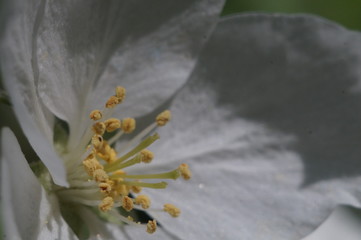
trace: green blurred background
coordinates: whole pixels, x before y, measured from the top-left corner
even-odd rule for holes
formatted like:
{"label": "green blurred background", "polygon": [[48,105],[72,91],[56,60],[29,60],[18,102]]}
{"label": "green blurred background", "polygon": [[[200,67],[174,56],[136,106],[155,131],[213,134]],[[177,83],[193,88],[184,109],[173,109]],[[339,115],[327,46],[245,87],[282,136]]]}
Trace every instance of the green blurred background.
{"label": "green blurred background", "polygon": [[289,13],[306,13],[318,15],[338,23],[350,29],[357,30],[361,30],[361,0],[227,0],[223,10],[223,15],[228,15],[236,13],[248,12]]}

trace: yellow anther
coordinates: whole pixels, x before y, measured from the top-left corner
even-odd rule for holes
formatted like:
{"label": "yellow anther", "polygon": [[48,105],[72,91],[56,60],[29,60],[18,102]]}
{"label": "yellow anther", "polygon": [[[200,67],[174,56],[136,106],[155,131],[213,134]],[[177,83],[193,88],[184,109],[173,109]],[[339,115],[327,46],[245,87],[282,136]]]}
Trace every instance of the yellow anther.
{"label": "yellow anther", "polygon": [[115,171],[114,170],[113,174],[121,175],[127,173],[123,170],[120,169]]}
{"label": "yellow anther", "polygon": [[165,110],[156,117],[156,122],[158,126],[162,126],[166,125],[169,120],[170,122],[171,116],[171,112],[169,110]]}
{"label": "yellow anther", "polygon": [[106,108],[113,108],[118,104],[120,103],[119,98],[115,96],[111,96],[107,101],[105,105]]}
{"label": "yellow anther", "polygon": [[92,129],[95,134],[99,135],[103,135],[106,129],[106,127],[105,123],[101,122],[96,122],[98,123],[93,124]]}
{"label": "yellow anther", "polygon": [[148,196],[146,195],[138,195],[135,199],[135,204],[140,205],[141,205],[143,209],[148,209],[150,206],[151,202]]}
{"label": "yellow anther", "polygon": [[115,118],[111,118],[107,120],[103,123],[105,123],[106,131],[109,132],[113,132],[115,130],[120,128],[121,127],[121,123],[120,120],[119,120]]}
{"label": "yellow anther", "polygon": [[125,210],[129,212],[130,211],[133,209],[133,201],[130,197],[126,196],[125,195],[122,199],[122,206]]}
{"label": "yellow anther", "polygon": [[112,197],[106,196],[108,197],[105,197],[99,205],[99,209],[104,212],[108,211],[113,207],[114,201]]}
{"label": "yellow anther", "polygon": [[103,166],[95,159],[97,158],[92,157],[88,157],[83,161],[83,165],[85,169],[89,176],[93,176],[94,171],[98,169],[103,169]]}
{"label": "yellow anther", "polygon": [[97,149],[97,155],[101,158],[108,163],[110,163],[114,162],[117,158],[117,152],[112,148],[110,146],[107,142],[108,141],[103,141],[102,147]]}
{"label": "yellow anther", "polygon": [[123,87],[119,86],[117,87],[116,88],[116,96],[119,100],[120,104],[125,98],[126,94],[126,89]]}
{"label": "yellow anther", "polygon": [[107,182],[103,183],[101,183],[98,185],[100,189],[101,192],[107,194],[109,194],[110,193],[112,189],[111,184],[110,184]]}
{"label": "yellow anther", "polygon": [[135,119],[131,118],[126,118],[122,120],[122,122],[121,127],[124,133],[129,133],[133,132],[136,126],[136,122]]}
{"label": "yellow anther", "polygon": [[154,154],[150,151],[146,149],[143,149],[140,153],[141,157],[141,161],[145,163],[149,163],[153,160],[154,156]]}
{"label": "yellow anther", "polygon": [[157,228],[157,225],[156,220],[149,220],[147,224],[147,229],[146,231],[151,234],[155,232]]}
{"label": "yellow anther", "polygon": [[178,167],[178,171],[179,170],[181,175],[185,180],[189,180],[191,178],[191,174],[192,175],[188,165],[184,163],[182,164]]}
{"label": "yellow anther", "polygon": [[177,217],[179,216],[181,212],[180,209],[175,206],[176,205],[170,204],[164,204],[164,206],[163,210],[168,213],[173,217]]}
{"label": "yellow anther", "polygon": [[95,121],[100,119],[102,118],[102,114],[100,110],[94,110],[90,113],[89,117],[91,117],[89,118]]}
{"label": "yellow anther", "polygon": [[103,169],[98,169],[93,172],[93,177],[96,182],[107,182],[109,179],[109,177]]}
{"label": "yellow anther", "polygon": [[131,186],[130,189],[133,193],[140,193],[142,189],[142,187],[140,186]]}
{"label": "yellow anther", "polygon": [[120,195],[125,196],[129,195],[129,191],[130,187],[126,185],[122,184],[120,184],[119,186],[118,184],[117,191]]}
{"label": "yellow anther", "polygon": [[98,134],[94,135],[92,138],[92,141],[91,142],[93,146],[96,150],[100,150],[102,148],[103,144],[103,139],[101,135],[96,135]]}
{"label": "yellow anther", "polygon": [[117,160],[117,152],[112,148],[111,147],[109,154],[108,152],[109,156],[108,154],[109,157],[107,162],[110,163],[111,163]]}

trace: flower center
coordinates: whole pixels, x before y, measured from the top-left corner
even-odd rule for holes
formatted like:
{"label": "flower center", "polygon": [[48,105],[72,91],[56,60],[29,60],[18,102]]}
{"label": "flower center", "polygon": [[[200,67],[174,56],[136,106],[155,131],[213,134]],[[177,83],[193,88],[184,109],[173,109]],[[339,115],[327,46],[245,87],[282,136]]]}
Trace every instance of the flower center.
{"label": "flower center", "polygon": [[[168,172],[145,174],[129,174],[124,170],[137,164],[150,164],[154,158],[154,154],[146,148],[160,138],[157,133],[150,135],[156,128],[165,126],[171,120],[171,114],[169,110],[164,111],[157,116],[155,121],[125,144],[122,149],[118,152],[115,147],[117,140],[125,134],[130,134],[136,129],[136,121],[132,118],[119,119],[110,117],[111,110],[124,101],[126,94],[124,87],[117,87],[114,95],[108,99],[103,110],[92,110],[89,116],[92,121],[91,131],[92,137],[80,160],[76,160],[68,172],[68,180],[71,188],[62,188],[56,191],[62,201],[73,202],[88,206],[98,208],[100,215],[109,214],[118,218],[123,222],[130,224],[142,226],[142,224],[134,222],[131,213],[134,209],[149,209],[155,211],[163,211],[174,217],[180,216],[180,210],[172,204],[166,203],[163,209],[152,209],[151,204],[150,197],[143,194],[139,194],[143,188],[163,189],[167,187],[167,183],[159,180],[170,179],[175,180],[181,176],[186,180],[190,179],[191,173],[187,164],[182,164],[177,168]],[[157,225],[156,220],[148,221],[146,229],[147,233],[155,233]],[[116,211],[113,209],[121,207],[124,211]],[[154,178],[158,180],[154,182]]]}

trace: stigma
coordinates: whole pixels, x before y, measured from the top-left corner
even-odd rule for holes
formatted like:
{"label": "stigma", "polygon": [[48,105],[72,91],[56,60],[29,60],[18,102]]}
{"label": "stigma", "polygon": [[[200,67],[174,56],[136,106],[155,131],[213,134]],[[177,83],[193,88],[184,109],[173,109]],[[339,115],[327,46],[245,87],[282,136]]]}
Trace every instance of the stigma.
{"label": "stigma", "polygon": [[[117,146],[118,141],[126,134],[132,134],[136,129],[136,119],[128,117],[123,119],[115,118],[111,116],[112,111],[125,100],[126,94],[125,88],[119,86],[115,88],[115,94],[109,97],[102,110],[94,109],[89,114],[89,120],[91,123],[89,127],[87,145],[81,158],[75,161],[78,165],[73,165],[68,176],[68,180],[70,184],[70,188],[63,188],[58,191],[61,199],[96,208],[102,215],[107,214],[116,215],[120,220],[129,224],[144,225],[135,222],[131,216],[135,209],[139,210],[160,211],[168,214],[173,217],[178,217],[182,211],[171,203],[163,203],[164,209],[152,209],[151,202],[151,197],[142,193],[143,188],[162,189],[166,188],[168,184],[166,180],[174,180],[181,178],[188,181],[191,177],[191,172],[188,165],[184,163],[174,169],[164,172],[141,174],[128,174],[127,172],[132,166],[141,165],[145,168],[151,163],[155,157],[154,153],[148,149],[152,144],[160,138],[158,134],[154,133],[157,128],[166,126],[171,119],[171,113],[168,109],[160,113],[155,117],[154,122],[134,136],[130,141],[122,141],[123,145],[120,149]],[[148,222],[144,227],[146,232],[153,233],[157,230],[157,221],[154,219]],[[122,208],[123,211],[117,211],[116,208]]]}

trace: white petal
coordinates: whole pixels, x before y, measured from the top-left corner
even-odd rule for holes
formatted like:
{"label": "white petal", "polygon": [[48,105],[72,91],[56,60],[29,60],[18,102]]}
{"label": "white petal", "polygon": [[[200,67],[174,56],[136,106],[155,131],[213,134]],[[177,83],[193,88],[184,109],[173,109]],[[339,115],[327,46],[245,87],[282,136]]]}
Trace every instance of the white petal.
{"label": "white petal", "polygon": [[358,109],[361,109],[360,85],[361,35],[344,29],[332,23],[311,16],[278,16],[248,15],[248,16],[228,18],[219,25],[201,55],[200,60],[192,76],[189,84],[175,100],[172,108],[174,117],[171,124],[160,130],[161,141],[154,145],[156,156],[152,170],[171,169],[171,165],[183,162],[188,162],[195,176],[188,182],[171,183],[166,191],[149,191],[155,206],[169,201],[179,206],[183,212],[179,219],[171,220],[162,214],[155,215],[170,231],[185,239],[256,239],[260,240],[299,239],[309,234],[325,219],[338,204],[359,205],[360,187],[361,151],[358,144],[361,139],[361,119]]}
{"label": "white petal", "polygon": [[125,239],[126,234],[124,232],[124,226],[119,226],[115,224],[107,223],[103,221],[89,209],[84,207],[82,207],[78,209],[81,217],[84,221],[89,229],[90,237],[90,239],[98,240],[117,239]]}
{"label": "white petal", "polygon": [[155,240],[161,239],[164,240],[179,240],[181,239],[177,236],[171,233],[165,229],[161,226],[158,225],[156,232],[152,234],[147,233],[146,230],[146,226],[145,224],[140,227],[134,226],[128,226],[124,227],[124,231],[127,235],[129,239],[130,240],[144,239]]}
{"label": "white petal", "polygon": [[204,0],[172,1],[164,0],[155,2],[143,1],[65,1],[57,2],[51,1],[46,5],[38,36],[38,60],[40,75],[38,88],[45,103],[57,117],[67,121],[70,125],[71,133],[75,132],[79,137],[84,129],[84,120],[88,118],[90,108],[103,107],[108,97],[114,94],[114,88],[118,85],[123,85],[128,88],[129,98],[121,112],[125,115],[135,115],[144,114],[152,110],[171,95],[185,82],[195,62],[196,57],[207,35],[213,27],[218,14],[221,9],[223,1]]}
{"label": "white petal", "polygon": [[1,191],[4,229],[5,239],[76,239],[76,238],[61,216],[58,208],[57,201],[54,196],[48,196],[34,175],[23,155],[16,139],[13,133],[7,128],[3,128],[1,135]]}
{"label": "white petal", "polygon": [[40,100],[35,86],[38,79],[38,73],[36,69],[34,61],[33,42],[33,33],[36,29],[37,17],[42,5],[39,1],[13,1],[8,3],[9,7],[7,10],[8,15],[6,29],[1,46],[1,62],[4,84],[10,96],[16,114],[22,128],[30,143],[48,168],[57,184],[62,185],[66,185],[65,169],[61,161],[55,153],[51,144],[53,137],[53,117],[47,109],[45,108]]}
{"label": "white petal", "polygon": [[336,240],[343,239],[352,240],[356,240],[360,239],[361,233],[361,221],[360,217],[361,215],[360,209],[353,208],[349,206],[338,206],[320,227],[315,230],[312,234],[302,240]]}

